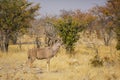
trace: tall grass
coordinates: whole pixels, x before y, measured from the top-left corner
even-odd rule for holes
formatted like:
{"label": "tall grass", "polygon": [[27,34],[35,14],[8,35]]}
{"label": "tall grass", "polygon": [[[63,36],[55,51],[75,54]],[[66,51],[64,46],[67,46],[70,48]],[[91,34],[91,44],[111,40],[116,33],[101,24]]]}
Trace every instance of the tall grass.
{"label": "tall grass", "polygon": [[[0,52],[0,80],[120,80],[120,66],[118,62],[118,55],[120,52],[116,50],[113,46],[105,47],[107,46],[102,45],[98,47],[98,54],[100,57],[100,58],[104,60],[104,57],[106,60],[106,56],[109,60],[109,62],[106,61],[105,65],[104,65],[101,67],[95,67],[91,66],[90,60],[93,59],[96,54],[94,49],[88,47],[84,44],[77,44],[75,49],[76,55],[75,53],[74,57],[69,57],[69,53],[68,55],[65,50],[61,47],[58,53],[55,57],[51,59],[51,65],[50,63],[51,71],[52,72],[46,72],[47,67],[46,66],[46,60],[36,60],[33,64],[34,68],[29,68],[27,64],[26,66],[25,63],[27,60],[27,50],[36,46],[32,45],[26,44],[28,45],[22,45],[22,49],[20,49],[18,45],[10,45],[8,54]],[[111,61],[114,61],[114,65],[109,65],[107,64]]]}

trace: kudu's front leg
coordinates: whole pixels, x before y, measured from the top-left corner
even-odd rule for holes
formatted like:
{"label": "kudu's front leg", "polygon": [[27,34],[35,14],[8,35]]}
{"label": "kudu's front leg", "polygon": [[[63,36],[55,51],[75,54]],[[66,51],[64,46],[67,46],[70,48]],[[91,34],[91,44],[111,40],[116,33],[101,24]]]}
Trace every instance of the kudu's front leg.
{"label": "kudu's front leg", "polygon": [[33,63],[35,60],[35,58],[29,58],[27,62],[27,63],[31,69],[33,67]]}
{"label": "kudu's front leg", "polygon": [[50,69],[50,59],[47,59],[47,70],[49,73]]}

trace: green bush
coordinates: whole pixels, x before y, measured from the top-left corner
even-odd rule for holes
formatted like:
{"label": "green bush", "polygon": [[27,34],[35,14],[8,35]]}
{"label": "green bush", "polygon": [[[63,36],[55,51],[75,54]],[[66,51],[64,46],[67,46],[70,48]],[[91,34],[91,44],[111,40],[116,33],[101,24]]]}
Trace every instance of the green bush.
{"label": "green bush", "polygon": [[71,53],[72,52],[74,51],[74,43],[78,41],[79,37],[78,33],[84,29],[84,26],[81,26],[77,23],[79,22],[77,22],[70,17],[63,19],[58,21],[56,25],[55,23],[55,27],[58,29],[60,37],[62,38],[63,44],[64,44],[67,51]]}

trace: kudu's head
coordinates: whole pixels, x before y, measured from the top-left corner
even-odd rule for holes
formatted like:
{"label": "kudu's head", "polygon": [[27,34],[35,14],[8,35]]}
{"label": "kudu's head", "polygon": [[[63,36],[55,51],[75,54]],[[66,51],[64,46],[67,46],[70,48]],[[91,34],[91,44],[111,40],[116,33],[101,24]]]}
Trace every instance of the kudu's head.
{"label": "kudu's head", "polygon": [[62,44],[62,40],[61,39],[57,39],[53,46],[52,45],[53,50],[59,49],[59,48]]}

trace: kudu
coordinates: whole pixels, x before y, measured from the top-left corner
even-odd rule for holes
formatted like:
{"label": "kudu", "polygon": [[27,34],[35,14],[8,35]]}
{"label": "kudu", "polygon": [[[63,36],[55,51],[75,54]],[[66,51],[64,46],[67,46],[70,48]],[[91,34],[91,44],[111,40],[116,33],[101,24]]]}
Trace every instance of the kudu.
{"label": "kudu", "polygon": [[62,43],[60,40],[58,41],[57,42],[52,45],[54,46],[42,48],[37,48],[29,49],[28,52],[28,62],[26,62],[30,64],[31,67],[32,65],[32,64],[36,59],[40,60],[45,59],[47,59],[47,69],[49,72],[50,68],[50,59],[55,56],[58,51],[58,50],[60,47]]}

